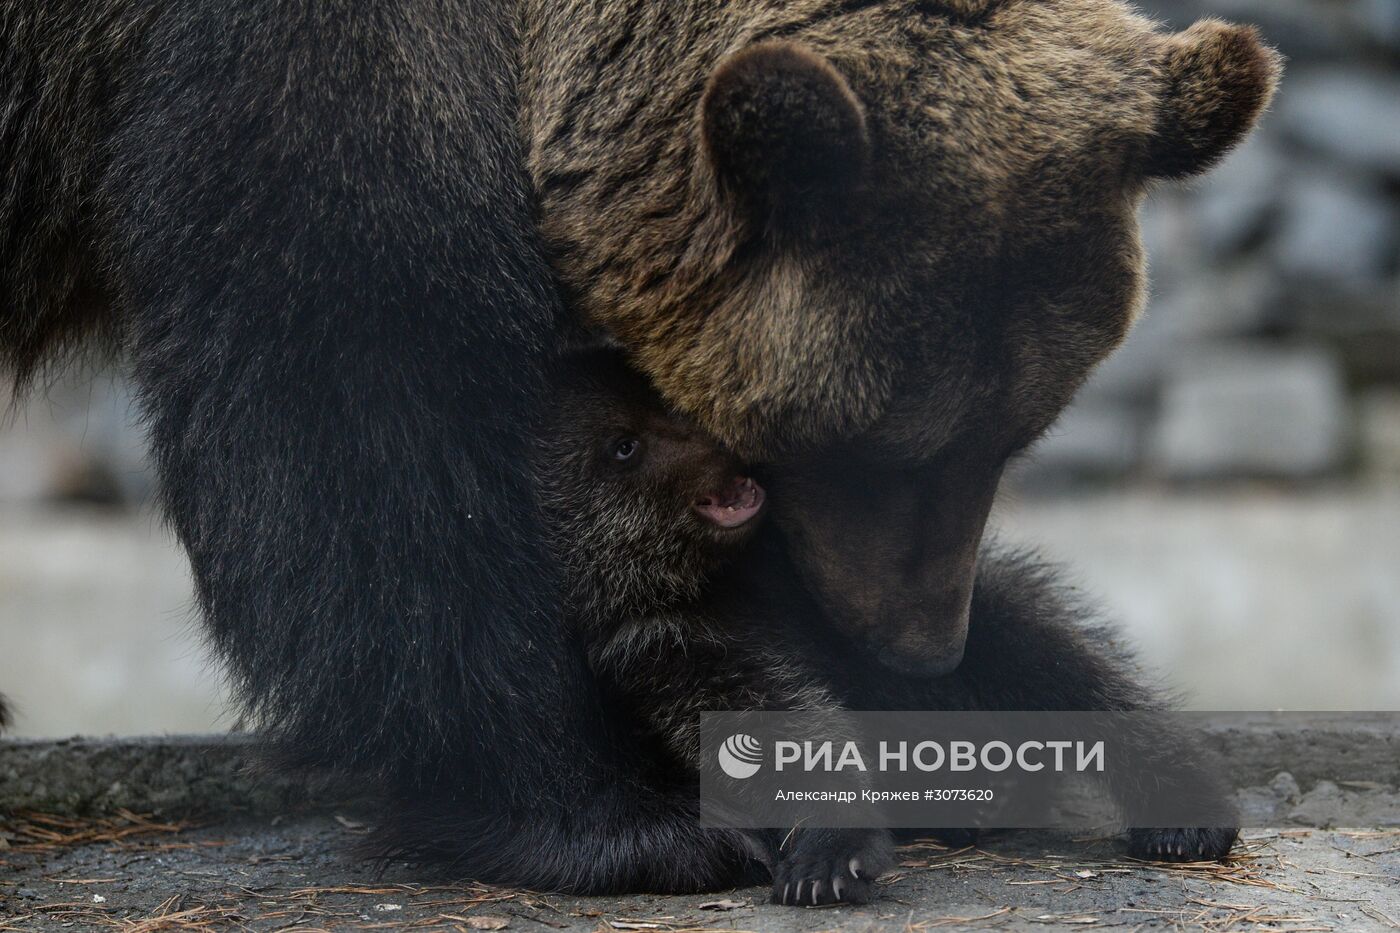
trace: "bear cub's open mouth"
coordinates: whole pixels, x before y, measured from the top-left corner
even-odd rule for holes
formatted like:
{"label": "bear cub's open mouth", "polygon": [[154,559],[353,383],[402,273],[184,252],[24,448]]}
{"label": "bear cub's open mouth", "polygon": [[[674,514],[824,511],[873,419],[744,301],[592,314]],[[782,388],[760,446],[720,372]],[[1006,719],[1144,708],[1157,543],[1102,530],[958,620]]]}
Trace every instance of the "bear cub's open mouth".
{"label": "bear cub's open mouth", "polygon": [[760,513],[765,501],[765,493],[762,487],[751,478],[738,476],[725,489],[704,496],[695,502],[693,508],[703,517],[719,527],[728,529],[737,528],[744,525]]}

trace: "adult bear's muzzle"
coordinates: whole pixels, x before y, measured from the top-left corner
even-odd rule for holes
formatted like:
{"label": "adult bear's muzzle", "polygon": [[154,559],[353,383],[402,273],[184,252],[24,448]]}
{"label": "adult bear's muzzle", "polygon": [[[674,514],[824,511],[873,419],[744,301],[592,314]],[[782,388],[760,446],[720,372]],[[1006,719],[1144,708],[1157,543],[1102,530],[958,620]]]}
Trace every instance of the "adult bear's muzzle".
{"label": "adult bear's muzzle", "polygon": [[782,470],[776,477],[773,499],[779,523],[804,582],[825,611],[827,622],[886,666],[901,673],[934,676],[950,673],[961,661],[968,631],[969,613],[980,542],[1001,473],[1001,463],[983,463],[984,458],[945,459],[917,467],[889,468],[839,454]]}

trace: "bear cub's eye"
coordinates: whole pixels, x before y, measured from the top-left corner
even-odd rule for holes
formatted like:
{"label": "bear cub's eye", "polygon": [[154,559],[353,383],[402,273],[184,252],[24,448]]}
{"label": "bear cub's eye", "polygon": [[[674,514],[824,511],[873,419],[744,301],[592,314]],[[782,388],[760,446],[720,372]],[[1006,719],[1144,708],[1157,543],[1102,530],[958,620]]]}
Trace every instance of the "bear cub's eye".
{"label": "bear cub's eye", "polygon": [[612,455],[615,462],[622,463],[633,460],[639,453],[642,445],[639,438],[629,436],[621,438],[613,444]]}

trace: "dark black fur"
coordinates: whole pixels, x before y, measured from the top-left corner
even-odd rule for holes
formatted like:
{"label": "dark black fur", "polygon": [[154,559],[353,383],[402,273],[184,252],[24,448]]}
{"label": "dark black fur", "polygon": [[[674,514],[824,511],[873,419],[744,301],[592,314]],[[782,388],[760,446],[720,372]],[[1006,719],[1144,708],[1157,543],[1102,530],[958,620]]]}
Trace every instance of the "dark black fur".
{"label": "dark black fur", "polygon": [[[937,709],[966,710],[1137,712],[1167,709],[1167,699],[1154,688],[1110,627],[1098,621],[1098,612],[1058,582],[1055,570],[1027,553],[1002,553],[990,547],[981,554],[973,595],[970,627],[963,661],[953,674],[931,680],[896,674],[858,658],[824,669],[852,708],[875,710]],[[1192,738],[1167,732],[1165,726],[1152,732],[1122,733],[1135,741],[1114,743],[1120,766],[1109,768],[1109,791],[1124,809],[1130,853],[1136,857],[1172,861],[1223,859],[1236,839],[1235,814],[1224,785]],[[1195,799],[1194,811],[1218,814],[1217,826],[1195,829],[1141,827],[1134,806],[1150,804],[1154,794],[1161,799]],[[816,656],[837,658],[829,644]]]}
{"label": "dark black fur", "polygon": [[[1050,570],[1026,557],[984,552],[974,591],[971,627],[964,660],[954,673],[940,677],[899,675],[854,653],[830,627],[814,623],[822,611],[792,582],[798,578],[781,541],[767,535],[748,545],[758,519],[720,533],[692,509],[696,496],[747,469],[697,428],[673,413],[611,354],[582,356],[556,397],[556,416],[540,459],[551,531],[566,568],[570,605],[595,669],[645,731],[692,773],[699,767],[699,713],[708,710],[812,710],[872,709],[1145,711],[1167,708],[1105,625],[1092,624],[1094,613],[1059,586]],[[1136,828],[1135,808],[1160,795],[1191,795],[1224,826],[1232,819],[1225,793],[1188,738],[1139,728],[1128,743],[1115,742],[1108,789]],[[887,834],[799,832],[774,869],[774,899],[824,902],[869,898],[868,878],[852,878],[843,866],[857,856],[875,876],[889,863]],[[1133,855],[1170,860],[1222,857],[1234,842],[1234,829],[1135,831],[1129,837]],[[621,438],[635,452],[620,464],[611,452]]]}
{"label": "dark black fur", "polygon": [[[541,486],[550,535],[565,567],[568,613],[605,688],[616,694],[620,710],[691,781],[700,768],[699,719],[703,711],[776,710],[840,711],[842,706],[805,657],[803,647],[814,617],[792,612],[789,604],[764,598],[769,588],[762,570],[743,567],[745,548],[761,521],[761,494],[734,498],[760,504],[744,510],[745,522],[724,528],[697,512],[696,502],[722,500],[728,487],[752,491],[741,462],[692,423],[665,408],[655,393],[612,352],[575,355],[558,383],[553,418],[542,439],[540,457]],[[893,862],[893,841],[884,830],[806,830],[783,827],[755,837],[755,847],[773,871],[773,899],[787,903],[866,902],[874,882]],[[821,739],[840,724],[823,717]]]}
{"label": "dark black fur", "polygon": [[387,850],[452,856],[461,872],[487,880],[574,891],[709,889],[737,878],[747,860],[738,838],[695,830],[688,798],[646,780],[628,736],[610,736],[581,649],[560,631],[556,574],[538,529],[525,426],[534,422],[559,309],[534,233],[516,126],[513,5],[482,0],[396,0],[390,3],[156,0],[25,0],[0,5],[0,288],[0,354],[21,376],[96,320],[122,336],[140,388],[167,514],[189,554],[207,627],[240,699],[283,758],[298,766],[335,768],[370,777],[407,809],[380,840]]}

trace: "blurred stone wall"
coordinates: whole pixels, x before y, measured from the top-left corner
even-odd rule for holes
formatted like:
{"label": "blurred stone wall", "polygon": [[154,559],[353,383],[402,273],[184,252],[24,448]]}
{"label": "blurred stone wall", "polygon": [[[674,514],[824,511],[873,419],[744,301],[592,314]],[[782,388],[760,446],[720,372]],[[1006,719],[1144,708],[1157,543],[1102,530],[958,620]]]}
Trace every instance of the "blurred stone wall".
{"label": "blurred stone wall", "polygon": [[1143,221],[1152,266],[1152,296],[1148,311],[1119,353],[1108,361],[1021,473],[1027,479],[1145,478],[1190,481],[1237,476],[1300,479],[1365,472],[1400,477],[1400,0],[1142,0],[1139,8],[1179,29],[1206,15],[1255,24],[1288,58],[1280,94],[1255,135],[1213,173],[1188,186],[1165,187],[1151,197]]}
{"label": "blurred stone wall", "polygon": [[136,506],[153,498],[155,483],[149,464],[133,388],[114,366],[96,373],[80,366],[40,385],[17,405],[8,380],[0,377],[0,505],[54,502],[77,502],[118,506]]}

